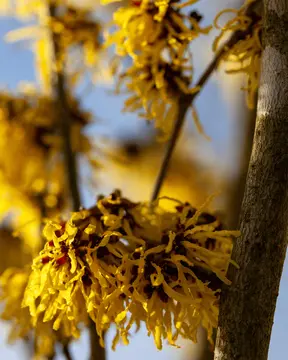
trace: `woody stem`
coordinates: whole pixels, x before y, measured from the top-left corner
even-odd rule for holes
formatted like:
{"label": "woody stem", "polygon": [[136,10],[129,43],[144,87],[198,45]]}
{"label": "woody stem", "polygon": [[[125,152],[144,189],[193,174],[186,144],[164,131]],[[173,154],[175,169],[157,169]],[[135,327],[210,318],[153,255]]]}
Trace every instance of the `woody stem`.
{"label": "woody stem", "polygon": [[[78,211],[81,204],[78,180],[77,163],[75,153],[73,150],[71,139],[72,119],[67,94],[63,60],[62,56],[62,52],[59,40],[59,35],[52,31],[51,36],[52,45],[54,56],[54,60],[58,68],[53,77],[53,86],[59,113],[59,129],[63,143],[63,151],[67,180],[67,185],[70,196],[73,211]],[[95,325],[91,319],[89,323],[90,343],[90,360],[105,360],[105,350],[99,345],[99,337],[96,332]],[[49,10],[50,19],[51,18],[55,17],[57,8],[55,5],[50,5]],[[68,345],[62,350],[66,351],[66,357],[69,352]]]}
{"label": "woody stem", "polygon": [[[155,201],[158,197],[165,179],[166,178],[173,153],[185,122],[185,117],[188,110],[196,98],[201,92],[204,86],[213,73],[217,68],[224,54],[236,44],[240,40],[249,35],[252,29],[253,24],[251,21],[251,24],[247,29],[242,31],[238,30],[234,32],[216,54],[199,79],[195,86],[200,89],[198,92],[191,94],[183,94],[179,96],[178,105],[178,113],[172,134],[167,146],[161,166],[155,184],[152,196],[151,201]],[[246,12],[248,14],[253,10],[257,3],[257,0],[248,6]]]}

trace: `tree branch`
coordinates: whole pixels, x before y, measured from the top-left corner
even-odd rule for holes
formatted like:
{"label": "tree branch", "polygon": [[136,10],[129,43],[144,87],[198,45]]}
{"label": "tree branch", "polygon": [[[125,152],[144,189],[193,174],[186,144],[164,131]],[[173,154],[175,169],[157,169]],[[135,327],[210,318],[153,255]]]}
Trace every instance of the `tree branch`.
{"label": "tree branch", "polygon": [[171,137],[167,145],[166,151],[164,156],[158,176],[155,185],[152,196],[151,201],[155,201],[159,194],[162,186],[167,174],[169,167],[170,161],[178,139],[182,129],[185,120],[185,116],[187,111],[191,104],[190,96],[184,95],[179,98],[178,107],[178,113],[177,118],[173,132]]}
{"label": "tree branch", "polygon": [[287,97],[288,91],[288,0],[264,0],[264,29],[263,38],[264,48],[262,58],[262,70],[259,94],[256,125],[253,145],[240,219],[240,228],[242,236],[233,247],[232,258],[240,265],[240,270],[230,267],[228,276],[232,281],[232,286],[224,286],[220,301],[220,312],[217,339],[215,353],[215,360],[267,360],[274,315],[284,261],[287,247],[288,209],[288,105]]}
{"label": "tree branch", "polygon": [[[59,126],[63,143],[63,151],[66,169],[67,183],[71,198],[73,211],[78,211],[81,204],[78,185],[77,167],[75,154],[72,148],[71,137],[72,120],[70,112],[70,108],[67,97],[65,78],[63,70],[64,64],[61,64],[61,68],[56,71],[53,78],[55,95],[59,113]],[[52,44],[54,55],[54,61],[59,65],[63,60],[61,57],[61,50],[59,42],[59,34],[52,32],[51,36],[52,38]],[[52,18],[56,16],[56,5],[50,5],[49,9],[50,17]]]}
{"label": "tree branch", "polygon": [[[65,75],[63,70],[64,64],[60,62],[64,61],[61,55],[61,51],[59,39],[59,34],[52,31],[51,34],[53,51],[54,53],[54,60],[58,65],[61,64],[60,69],[57,69],[54,75],[54,88],[56,100],[59,112],[59,127],[63,143],[63,150],[67,179],[67,185],[72,202],[72,207],[73,211],[78,211],[81,205],[78,181],[76,158],[73,149],[71,141],[72,118],[68,101],[66,88]],[[90,360],[105,360],[105,350],[100,346],[99,337],[96,332],[95,325],[91,320],[89,324],[90,342]],[[49,14],[51,18],[56,16],[57,5],[49,5]],[[66,357],[68,360],[70,355],[67,345],[63,346],[63,350]]]}
{"label": "tree branch", "polygon": [[[167,147],[155,184],[151,200],[153,201],[157,199],[161,190],[161,188],[166,177],[168,172],[169,166],[172,156],[174,150],[185,121],[186,112],[193,103],[196,98],[200,93],[203,87],[206,83],[210,77],[217,68],[224,54],[240,40],[246,38],[246,36],[250,34],[253,26],[253,21],[251,24],[245,31],[235,31],[228,40],[215,55],[211,62],[200,77],[198,81],[195,86],[201,88],[198,92],[193,94],[180,96],[178,113],[173,132],[169,141]],[[246,10],[246,14],[248,15],[252,12],[259,2],[261,0],[257,0],[249,5]]]}

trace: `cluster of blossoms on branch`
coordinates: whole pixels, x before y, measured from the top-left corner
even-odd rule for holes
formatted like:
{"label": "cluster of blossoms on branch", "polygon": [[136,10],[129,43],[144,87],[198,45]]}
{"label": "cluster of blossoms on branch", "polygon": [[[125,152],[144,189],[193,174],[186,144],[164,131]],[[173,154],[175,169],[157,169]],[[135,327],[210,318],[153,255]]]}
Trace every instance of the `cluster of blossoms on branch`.
{"label": "cluster of blossoms on branch", "polygon": [[[141,323],[145,323],[149,335],[152,334],[158,349],[162,349],[162,340],[167,338],[169,345],[174,345],[179,336],[197,342],[197,329],[201,325],[207,329],[210,341],[212,341],[212,330],[217,326],[218,302],[222,283],[230,284],[226,274],[231,258],[232,238],[239,235],[238,231],[224,231],[218,219],[212,215],[193,208],[187,203],[176,203],[175,210],[170,212],[164,211],[158,203],[134,203],[122,197],[118,190],[107,197],[100,197],[94,207],[73,213],[69,221],[49,221],[44,228],[44,236],[47,241],[43,249],[33,262],[31,274],[8,270],[2,277],[5,286],[3,299],[7,298],[4,314],[13,315],[20,335],[35,327],[40,342],[42,324],[50,324],[51,331],[59,332],[67,337],[79,337],[81,324],[86,324],[89,315],[94,322],[103,344],[103,335],[113,323],[116,327],[116,334],[112,345],[114,349],[120,339],[127,345],[134,323],[138,329]],[[23,297],[22,308],[11,306],[10,286],[18,278],[24,285],[14,298],[18,302]],[[27,324],[28,307],[30,311],[31,319]]]}
{"label": "cluster of blossoms on branch", "polygon": [[[113,15],[114,23],[117,29],[106,37],[106,46],[115,45],[116,58],[114,58],[118,75],[118,91],[123,87],[129,95],[124,105],[124,110],[137,112],[141,118],[154,121],[156,128],[160,130],[165,139],[170,135],[177,115],[179,98],[184,94],[192,94],[198,91],[197,87],[192,87],[193,74],[192,57],[190,47],[191,42],[202,34],[207,34],[212,27],[201,27],[199,23],[202,17],[197,11],[183,12],[184,8],[197,2],[198,0],[188,1],[184,3],[175,0],[153,1],[148,0],[138,1],[130,0],[128,4],[119,8]],[[129,56],[132,62],[131,66],[121,71],[120,62],[121,57],[125,59]],[[108,3],[113,2],[108,0],[103,2]]]}
{"label": "cluster of blossoms on branch", "polygon": [[[182,2],[175,0],[152,1],[148,0],[137,1],[131,0],[115,12],[113,16],[114,31],[106,36],[106,46],[114,45],[116,54],[114,66],[118,77],[117,92],[123,89],[129,95],[124,105],[124,111],[137,112],[140,117],[149,120],[153,120],[156,128],[160,130],[164,139],[170,136],[173,126],[178,114],[179,102],[182,97],[188,94],[192,95],[201,89],[193,84],[193,69],[191,49],[191,42],[203,34],[208,34],[212,28],[212,26],[202,28],[199,23],[203,17],[197,11],[184,8],[196,4],[198,0]],[[257,0],[246,0],[244,4],[239,10],[229,9],[220,12],[215,19],[214,26],[222,31],[214,40],[213,49],[216,53],[220,51],[219,45],[224,37],[232,32],[238,35],[237,39],[222,52],[221,60],[235,64],[227,73],[244,73],[247,78],[247,85],[243,88],[247,93],[247,105],[252,108],[255,104],[255,93],[257,92],[260,73],[260,62],[262,49],[261,40],[262,18],[256,8]],[[219,24],[220,16],[227,13],[236,14],[223,28]],[[197,126],[201,131],[201,126],[193,106],[192,114]],[[123,70],[120,65],[124,65],[122,59],[132,64]],[[104,3],[110,3],[114,0],[103,0]]]}

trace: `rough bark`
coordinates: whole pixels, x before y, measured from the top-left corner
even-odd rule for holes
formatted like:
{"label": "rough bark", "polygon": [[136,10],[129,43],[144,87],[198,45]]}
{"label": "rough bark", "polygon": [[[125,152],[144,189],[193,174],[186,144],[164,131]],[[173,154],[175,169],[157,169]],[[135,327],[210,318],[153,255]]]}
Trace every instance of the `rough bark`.
{"label": "rough bark", "polygon": [[243,235],[236,243],[234,247],[232,257],[240,266],[240,270],[230,267],[228,276],[233,282],[233,286],[224,288],[221,297],[219,323],[215,353],[215,360],[267,360],[269,345],[279,287],[287,245],[288,209],[288,0],[264,0],[264,46],[262,62],[262,74],[259,92],[256,126],[252,153],[250,161],[240,219],[240,229]]}
{"label": "rough bark", "polygon": [[250,159],[252,150],[253,140],[255,128],[256,116],[256,108],[251,110],[247,109],[246,108],[238,120],[241,120],[236,130],[238,134],[242,131],[244,138],[239,151],[240,155],[239,165],[238,172],[236,179],[232,182],[227,207],[227,222],[228,226],[232,229],[237,227],[238,225],[245,188],[248,169]]}

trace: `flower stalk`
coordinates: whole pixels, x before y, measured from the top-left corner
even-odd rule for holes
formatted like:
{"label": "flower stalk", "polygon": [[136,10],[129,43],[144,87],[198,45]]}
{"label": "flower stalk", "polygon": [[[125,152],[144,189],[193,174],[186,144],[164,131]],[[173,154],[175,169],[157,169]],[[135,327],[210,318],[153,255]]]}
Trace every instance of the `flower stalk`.
{"label": "flower stalk", "polygon": [[[73,211],[78,211],[81,205],[77,169],[77,160],[72,146],[71,137],[72,119],[70,115],[70,110],[67,97],[63,60],[57,34],[52,31],[51,36],[54,59],[53,59],[58,66],[54,74],[53,81],[55,95],[59,113],[59,129],[62,136],[64,161],[66,168],[67,182],[68,190],[70,194]],[[90,359],[105,360],[105,350],[99,345],[99,337],[96,332],[94,324],[90,321],[89,325],[90,343]],[[56,15],[56,5],[49,5],[49,16],[53,19]],[[63,352],[67,359],[71,359],[68,344],[63,346]]]}
{"label": "flower stalk", "polygon": [[66,360],[73,360],[73,359],[70,352],[68,344],[64,344],[63,347],[63,355],[64,355]]}
{"label": "flower stalk", "polygon": [[[240,40],[245,38],[250,33],[253,26],[253,21],[250,26],[245,31],[236,30],[216,54],[199,79],[195,86],[199,91],[194,93],[180,96],[178,105],[179,107],[178,114],[171,137],[167,145],[166,151],[163,159],[159,173],[156,180],[152,196],[152,201],[156,200],[161,190],[164,181],[167,175],[169,169],[169,165],[176,145],[182,130],[185,120],[186,113],[200,93],[203,87],[217,68],[224,55],[230,49]],[[256,0],[248,6],[246,11],[247,15],[256,7],[259,2],[260,1]]]}
{"label": "flower stalk", "polygon": [[[53,82],[56,100],[58,106],[59,116],[59,128],[62,136],[63,146],[63,153],[65,160],[67,180],[67,183],[71,198],[73,211],[78,211],[81,204],[78,184],[77,167],[75,154],[72,147],[71,138],[71,134],[72,120],[66,92],[65,75],[63,69],[61,50],[59,46],[58,36],[53,31],[51,35],[52,41],[52,46],[54,54],[54,60],[58,65],[61,64],[54,73]],[[49,10],[49,14],[51,18],[56,16],[56,5],[50,5]]]}

